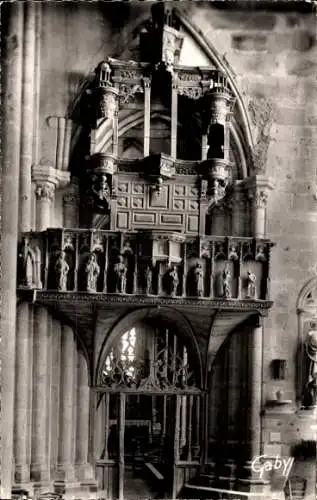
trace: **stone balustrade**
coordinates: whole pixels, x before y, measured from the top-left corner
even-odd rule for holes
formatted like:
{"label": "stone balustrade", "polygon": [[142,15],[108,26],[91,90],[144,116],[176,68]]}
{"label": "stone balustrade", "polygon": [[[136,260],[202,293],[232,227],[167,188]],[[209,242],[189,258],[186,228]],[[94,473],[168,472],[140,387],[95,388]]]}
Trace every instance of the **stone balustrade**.
{"label": "stone balustrade", "polygon": [[169,297],[195,297],[210,299],[218,298],[244,300],[269,300],[270,262],[270,253],[272,244],[269,240],[239,237],[201,236],[194,237],[176,233],[151,230],[132,232],[120,232],[90,229],[49,229],[42,232],[25,233],[18,249],[18,288],[40,289],[48,291],[143,295]]}

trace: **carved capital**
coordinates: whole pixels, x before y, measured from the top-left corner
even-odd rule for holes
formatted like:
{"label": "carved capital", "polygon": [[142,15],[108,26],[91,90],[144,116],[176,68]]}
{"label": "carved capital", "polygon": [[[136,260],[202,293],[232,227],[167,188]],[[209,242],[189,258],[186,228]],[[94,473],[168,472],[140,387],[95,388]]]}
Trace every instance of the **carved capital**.
{"label": "carved capital", "polygon": [[146,76],[142,77],[142,80],[144,89],[149,89],[151,86],[151,78],[149,77],[144,77]]}
{"label": "carved capital", "polygon": [[37,200],[43,201],[47,201],[51,202],[54,200],[55,192],[55,185],[49,182],[43,182],[36,185],[36,187],[35,192]]}
{"label": "carved capital", "polygon": [[257,189],[254,197],[254,201],[256,208],[264,208],[267,206],[268,196],[268,192],[265,190],[261,189]]}

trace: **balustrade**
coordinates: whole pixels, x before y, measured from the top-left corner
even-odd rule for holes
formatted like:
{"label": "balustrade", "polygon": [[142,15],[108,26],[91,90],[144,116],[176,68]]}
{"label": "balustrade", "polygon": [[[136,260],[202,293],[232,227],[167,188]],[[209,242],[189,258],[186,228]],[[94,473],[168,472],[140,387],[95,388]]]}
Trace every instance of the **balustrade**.
{"label": "balustrade", "polygon": [[88,229],[50,229],[42,232],[24,234],[18,253],[18,288],[24,288],[52,290],[62,292],[74,292],[145,295],[168,297],[198,297],[202,299],[218,298],[248,300],[268,300],[269,283],[270,251],[272,244],[269,240],[248,238],[211,236],[191,237],[182,234],[157,231],[121,232]]}

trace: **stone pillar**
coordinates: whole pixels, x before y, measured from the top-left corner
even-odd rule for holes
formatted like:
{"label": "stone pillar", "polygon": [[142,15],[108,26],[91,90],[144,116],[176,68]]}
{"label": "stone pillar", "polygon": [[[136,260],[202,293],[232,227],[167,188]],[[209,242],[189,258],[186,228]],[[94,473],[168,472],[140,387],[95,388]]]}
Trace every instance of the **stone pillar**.
{"label": "stone pillar", "polygon": [[71,480],[74,478],[73,457],[73,400],[74,378],[74,336],[72,328],[66,325],[62,325],[61,340],[61,360],[60,383],[60,417],[59,438],[58,461],[57,469],[58,475],[58,479],[63,480]]}
{"label": "stone pillar", "polygon": [[78,219],[79,211],[79,187],[77,179],[73,179],[67,188],[67,189],[63,197],[64,217],[64,227],[69,228],[77,228],[79,225],[79,217]]}
{"label": "stone pillar", "polygon": [[55,191],[56,187],[63,187],[68,184],[70,177],[70,173],[61,170],[57,170],[50,166],[44,165],[34,165],[32,171],[32,178],[36,185],[35,195],[36,193],[36,227],[37,231],[43,231],[51,226],[52,212],[53,204],[55,196]]}
{"label": "stone pillar", "polygon": [[248,195],[252,205],[252,235],[257,238],[264,238],[266,235],[266,210],[268,198],[269,191],[273,189],[274,185],[271,179],[261,176],[257,175],[246,180],[246,186],[248,190]]}
{"label": "stone pillar", "polygon": [[90,399],[87,361],[83,352],[79,349],[78,353],[77,374],[77,417],[76,442],[76,471],[77,479],[82,481],[85,479],[91,478],[92,474],[91,466],[88,462],[89,432]]}
{"label": "stone pillar", "polygon": [[1,359],[1,472],[0,498],[11,498],[13,461],[14,399],[15,360],[16,312],[16,273],[17,267],[18,217],[20,142],[21,94],[22,71],[23,3],[16,2],[9,5],[3,5],[2,15],[8,11],[8,22],[3,52],[4,64],[2,69],[3,97],[3,122],[6,126],[2,128],[2,148],[3,162],[1,191],[2,201],[2,225],[1,252],[2,262],[1,285],[1,344],[2,352],[6,354]]}
{"label": "stone pillar", "polygon": [[50,227],[51,227],[51,221],[52,217],[51,208],[54,201],[55,195],[55,188],[54,184],[47,182],[37,183],[35,192],[36,196],[36,227],[38,231],[43,231]]}
{"label": "stone pillar", "polygon": [[144,157],[149,156],[150,150],[150,123],[151,101],[151,82],[150,78],[143,78],[144,92]]}
{"label": "stone pillar", "polygon": [[31,219],[32,215],[31,210],[32,195],[31,168],[33,157],[33,140],[34,102],[35,48],[35,41],[36,31],[35,27],[36,21],[36,5],[32,2],[25,2],[24,6],[25,10],[24,37],[23,48],[23,69],[22,92],[21,129],[21,148],[20,171],[20,222],[19,226],[21,232],[28,232],[31,228]]}
{"label": "stone pillar", "polygon": [[15,401],[15,421],[14,444],[15,468],[15,483],[28,483],[30,476],[28,451],[29,433],[29,424],[28,420],[29,412],[29,369],[30,365],[29,334],[29,304],[23,301],[18,308],[17,313],[16,355],[16,378]]}
{"label": "stone pillar", "polygon": [[172,77],[172,87],[171,110],[171,155],[172,159],[176,159],[177,155],[177,135],[178,113],[178,78],[176,73]]}
{"label": "stone pillar", "polygon": [[248,357],[247,361],[248,365],[248,373],[247,377],[248,383],[247,417],[246,428],[246,461],[240,483],[245,486],[247,490],[256,490],[259,486],[264,484],[264,480],[259,479],[258,475],[251,469],[251,463],[254,458],[261,455],[261,433],[262,385],[262,367],[263,345],[263,333],[262,318],[256,315],[248,327]]}
{"label": "stone pillar", "polygon": [[33,403],[32,414],[33,418],[32,427],[32,443],[31,466],[31,479],[42,483],[48,481],[49,477],[47,449],[48,435],[48,427],[49,395],[48,391],[49,363],[49,331],[48,314],[47,310],[42,307],[36,307],[34,311],[34,331],[33,354]]}

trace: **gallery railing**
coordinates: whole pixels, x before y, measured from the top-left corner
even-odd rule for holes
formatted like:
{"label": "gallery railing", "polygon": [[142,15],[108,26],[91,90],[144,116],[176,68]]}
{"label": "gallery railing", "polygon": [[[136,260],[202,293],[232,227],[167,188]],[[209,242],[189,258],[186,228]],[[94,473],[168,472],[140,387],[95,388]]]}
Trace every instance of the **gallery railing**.
{"label": "gallery railing", "polygon": [[43,232],[32,232],[23,235],[18,251],[18,287],[69,292],[77,292],[115,294],[135,294],[168,297],[196,297],[210,299],[217,298],[247,300],[269,300],[270,254],[272,243],[268,240],[238,237],[201,236],[193,237],[177,233],[148,230],[133,232],[120,232],[89,229],[49,229]]}

